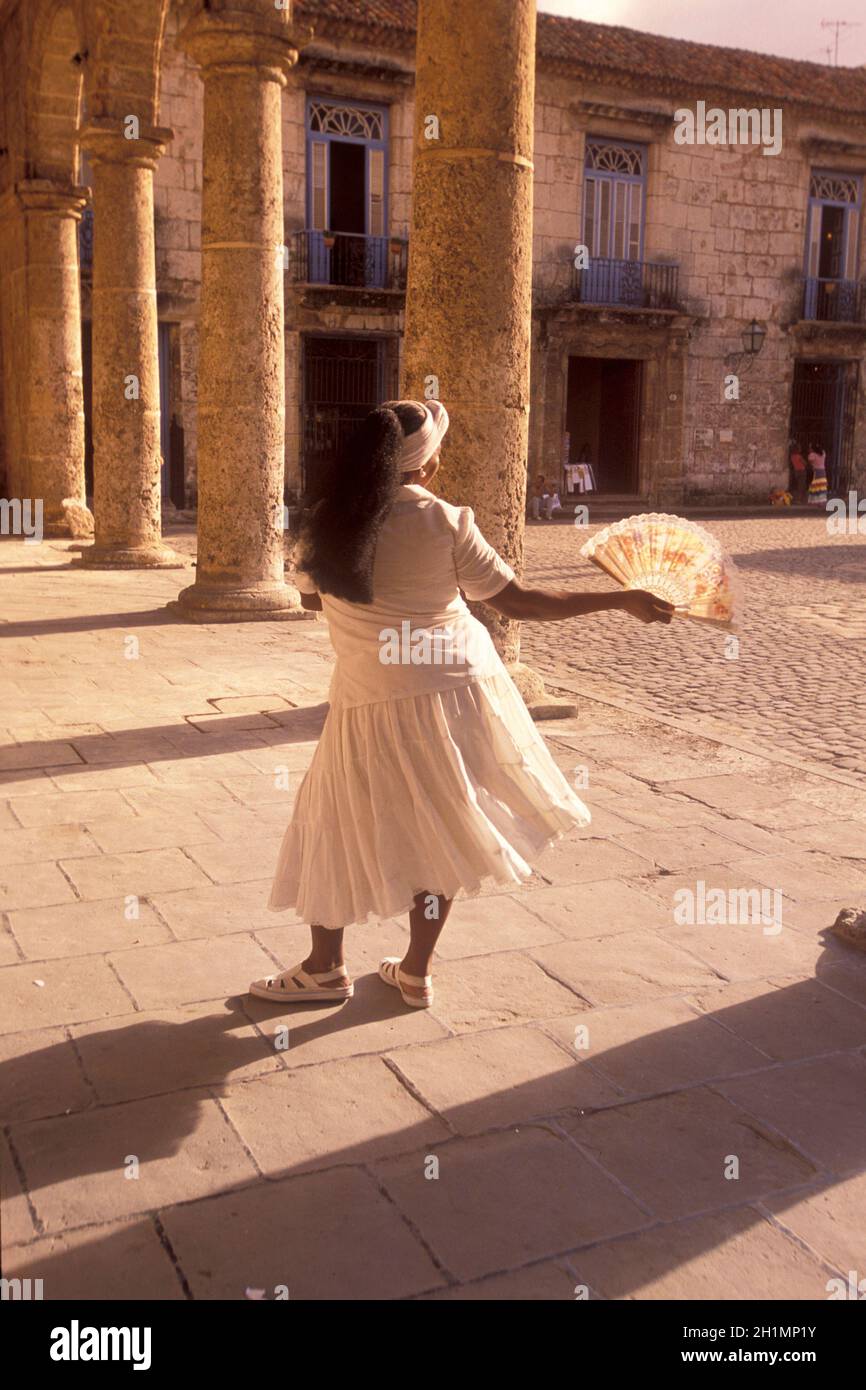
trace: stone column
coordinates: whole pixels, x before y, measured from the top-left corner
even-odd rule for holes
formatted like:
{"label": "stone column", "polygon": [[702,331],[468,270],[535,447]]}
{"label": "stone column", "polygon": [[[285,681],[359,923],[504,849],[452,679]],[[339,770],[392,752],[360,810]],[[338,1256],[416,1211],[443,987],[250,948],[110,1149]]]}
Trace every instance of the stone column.
{"label": "stone column", "polygon": [[91,122],[80,134],[80,143],[88,152],[93,170],[94,243],[92,281],[92,332],[95,543],[82,552],[82,563],[99,568],[182,567],[186,562],[163,544],[161,532],[160,451],[160,409],[154,231],[153,172],[172,131],[140,124],[133,138],[126,138],[132,123],[102,117]]}
{"label": "stone column", "polygon": [[284,581],[283,489],[285,462],[284,298],[281,98],[288,70],[297,60],[287,10],[255,0],[233,0],[230,7],[215,6],[192,16],[179,37],[180,46],[199,64],[204,85],[201,309],[198,406],[198,536],[196,581],[170,607],[181,616],[205,622],[306,617],[296,591]]}
{"label": "stone column", "polygon": [[26,382],[25,391],[23,469],[31,499],[42,502],[44,535],[72,534],[61,504],[65,498],[85,507],[83,386],[77,230],[88,189],[66,187],[49,180],[35,179],[19,182],[15,188],[25,217],[25,263],[27,320],[20,328],[25,337]]}
{"label": "stone column", "polygon": [[[419,399],[432,390],[448,408],[452,424],[444,446],[437,490],[454,503],[472,506],[483,534],[518,572],[522,569],[528,435],[531,302],[535,26],[536,0],[476,0],[462,5],[450,0],[419,0],[416,69],[414,173],[402,393]],[[528,703],[537,702],[545,692],[540,678],[519,663],[519,625],[485,609],[478,612],[490,628],[501,655]]]}
{"label": "stone column", "polygon": [[32,497],[24,457],[24,422],[27,411],[26,320],[26,227],[24,213],[13,184],[0,197],[0,333],[2,337],[2,365],[3,455],[0,461],[0,475],[5,471],[5,497],[22,501]]}

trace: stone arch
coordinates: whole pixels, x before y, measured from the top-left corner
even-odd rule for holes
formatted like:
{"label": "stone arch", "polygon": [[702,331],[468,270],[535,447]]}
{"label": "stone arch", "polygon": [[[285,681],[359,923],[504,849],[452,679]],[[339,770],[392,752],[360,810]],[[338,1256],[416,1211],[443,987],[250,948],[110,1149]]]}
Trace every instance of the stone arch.
{"label": "stone arch", "polygon": [[121,119],[131,114],[135,114],[143,125],[157,126],[162,46],[169,0],[137,0],[133,5],[127,0],[85,0],[89,31],[93,36],[93,44],[87,66],[87,119]]}
{"label": "stone arch", "polygon": [[73,0],[43,0],[36,13],[29,44],[29,59],[26,75],[24,174],[26,178],[50,179],[69,184],[76,182],[78,163],[76,140],[81,106],[84,70],[87,52],[79,7]]}

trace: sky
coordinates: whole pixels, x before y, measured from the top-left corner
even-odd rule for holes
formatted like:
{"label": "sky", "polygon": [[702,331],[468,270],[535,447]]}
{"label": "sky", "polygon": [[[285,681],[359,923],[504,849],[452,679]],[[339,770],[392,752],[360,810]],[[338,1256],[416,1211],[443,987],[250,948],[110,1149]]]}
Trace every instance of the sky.
{"label": "sky", "polygon": [[768,53],[820,63],[832,63],[836,31],[821,27],[821,20],[846,20],[859,26],[839,29],[839,66],[858,66],[866,64],[866,3],[862,0],[771,0],[538,0],[538,10],[603,23],[616,24],[657,34]]}

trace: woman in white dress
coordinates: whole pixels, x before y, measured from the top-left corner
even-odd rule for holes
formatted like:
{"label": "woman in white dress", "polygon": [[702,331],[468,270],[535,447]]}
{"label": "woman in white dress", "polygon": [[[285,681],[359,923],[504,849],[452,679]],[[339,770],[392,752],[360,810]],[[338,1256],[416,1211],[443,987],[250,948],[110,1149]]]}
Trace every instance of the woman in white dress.
{"label": "woman in white dress", "polygon": [[530,876],[532,859],[573,827],[589,824],[590,813],[556,766],[484,627],[470,612],[465,600],[482,601],[509,618],[542,622],[617,608],[645,622],[670,622],[672,607],[645,592],[579,593],[524,588],[478,530],[471,509],[452,505],[428,492],[449,418],[441,403],[405,401],[380,406],[365,419],[342,466],[325,479],[302,538],[296,579],[304,608],[324,611],[336,655],[328,716],[281,847],[269,906],[276,911],[293,908],[311,925],[311,952],[300,965],[250,985],[252,995],[280,1002],[342,1001],[354,992],[343,958],[343,929],[350,924],[409,912],[410,941],[403,959],[385,958],[379,974],[412,1007],[428,1007],[434,998],[430,970],[435,945],[457,894],[513,887]]}

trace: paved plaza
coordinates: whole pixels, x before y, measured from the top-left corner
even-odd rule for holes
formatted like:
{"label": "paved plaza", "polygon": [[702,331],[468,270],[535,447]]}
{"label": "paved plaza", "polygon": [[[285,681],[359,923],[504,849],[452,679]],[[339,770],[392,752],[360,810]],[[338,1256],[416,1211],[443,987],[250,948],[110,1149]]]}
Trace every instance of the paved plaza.
{"label": "paved plaza", "polygon": [[[246,983],[305,954],[305,925],[264,907],[280,838],[323,720],[331,657],[323,621],[187,626],[165,610],[190,573],[76,571],[68,541],[0,543],[0,911],[0,1016],[4,1275],[43,1279],[45,1298],[538,1299],[827,1299],[829,1281],[863,1269],[866,1218],[866,958],[828,934],[839,908],[866,904],[865,537],[828,537],[822,516],[709,522],[739,562],[746,603],[735,657],[720,632],[683,624],[643,628],[618,613],[524,629],[523,657],[580,706],[578,717],[539,726],[592,809],[593,825],[551,848],[524,889],[458,902],[441,940],[433,1009],[411,1013],[374,974],[380,955],[402,951],[406,921],[385,921],[346,933],[356,996],[340,1008],[272,1007],[245,997]],[[555,587],[610,585],[578,557],[585,534],[555,523],[528,528],[527,579]],[[753,921],[701,912],[708,894],[739,904],[745,891],[774,911]],[[191,553],[189,529],[168,540]]]}
{"label": "paved plaza", "polygon": [[[721,735],[757,737],[763,746],[785,750],[816,761],[866,775],[866,601],[866,514],[859,518],[862,534],[830,534],[827,513],[817,507],[814,514],[702,522],[719,538],[737,566],[742,593],[737,646],[732,652],[722,632],[679,623],[661,644],[654,629],[638,629],[618,614],[599,614],[590,629],[576,626],[565,641],[557,625],[527,627],[523,639],[523,657],[554,679],[564,675],[634,699],[652,713],[687,713],[712,720]],[[579,559],[580,546],[596,529],[544,523],[527,528],[527,558],[530,575],[540,584],[572,585],[578,564],[585,587],[607,587],[610,581]]]}

